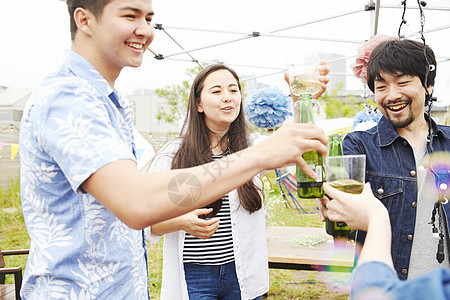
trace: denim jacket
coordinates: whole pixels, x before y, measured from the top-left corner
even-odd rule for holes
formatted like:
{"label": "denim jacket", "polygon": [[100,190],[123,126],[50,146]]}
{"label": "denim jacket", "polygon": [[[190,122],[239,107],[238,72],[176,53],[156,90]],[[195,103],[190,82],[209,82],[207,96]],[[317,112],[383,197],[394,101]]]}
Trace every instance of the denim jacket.
{"label": "denim jacket", "polygon": [[[408,141],[399,135],[387,119],[383,116],[377,125],[366,131],[349,132],[343,140],[344,155],[357,154],[366,154],[366,181],[370,182],[374,194],[388,208],[392,229],[392,244],[391,251],[395,268],[400,279],[406,279],[408,272],[416,219],[416,207],[418,191],[417,187],[416,168],[413,150]],[[438,125],[432,119],[433,151],[450,151],[450,127]],[[356,242],[363,243],[365,236],[365,232],[359,232]],[[447,215],[450,215],[450,203],[444,206]],[[431,152],[429,143],[427,143],[427,153]]]}

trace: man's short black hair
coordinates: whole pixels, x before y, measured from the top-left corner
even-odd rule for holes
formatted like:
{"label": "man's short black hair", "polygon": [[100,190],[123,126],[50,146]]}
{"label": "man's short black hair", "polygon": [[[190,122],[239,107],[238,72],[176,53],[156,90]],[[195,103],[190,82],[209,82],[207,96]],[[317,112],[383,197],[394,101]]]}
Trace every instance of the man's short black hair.
{"label": "man's short black hair", "polygon": [[[424,86],[434,86],[436,73],[436,60],[433,50],[428,46],[426,46],[426,52],[428,63],[425,58],[423,47],[423,43],[406,39],[401,40],[387,41],[379,44],[373,51],[368,62],[367,69],[367,77],[368,85],[371,91],[374,92],[374,80],[381,79],[380,72],[384,72],[392,74],[399,74],[414,76],[418,76]],[[435,66],[434,71],[429,69],[429,64]],[[428,77],[425,83],[425,76]],[[427,75],[427,67],[429,71]]]}

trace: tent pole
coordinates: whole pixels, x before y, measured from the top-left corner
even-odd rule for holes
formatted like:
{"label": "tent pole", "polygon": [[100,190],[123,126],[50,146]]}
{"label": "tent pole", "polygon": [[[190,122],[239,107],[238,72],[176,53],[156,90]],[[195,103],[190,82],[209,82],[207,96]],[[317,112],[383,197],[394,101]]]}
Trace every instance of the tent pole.
{"label": "tent pole", "polygon": [[377,34],[378,26],[379,15],[380,5],[380,0],[378,0],[376,1],[375,12],[375,21],[373,34],[375,35]]}

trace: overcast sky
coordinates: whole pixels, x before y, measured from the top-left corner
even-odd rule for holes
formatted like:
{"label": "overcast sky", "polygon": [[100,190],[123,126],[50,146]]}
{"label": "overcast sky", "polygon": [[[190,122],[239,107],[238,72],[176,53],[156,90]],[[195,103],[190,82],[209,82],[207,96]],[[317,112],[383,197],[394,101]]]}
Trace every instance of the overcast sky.
{"label": "overcast sky", "polygon": [[[307,49],[322,52],[332,52],[346,57],[356,55],[360,43],[369,38],[373,31],[374,13],[364,11],[364,7],[370,1],[362,0],[337,1],[333,0],[307,1],[303,0],[190,0],[152,0],[155,13],[153,23],[162,25],[172,38],[198,60],[204,62],[222,61],[233,67],[241,77],[256,76],[258,81],[287,90],[280,73],[285,66],[287,57],[294,53]],[[64,50],[70,48],[70,40],[68,16],[65,2],[58,0],[0,0],[0,86],[34,87],[43,76],[58,66]],[[168,58],[160,61],[154,59],[150,50],[146,53],[143,66],[136,69],[125,69],[117,81],[117,88],[130,92],[136,88],[156,88],[179,82],[185,78],[184,70],[194,66],[187,54],[174,55],[183,51],[162,30],[157,30],[155,39],[150,48]],[[438,66],[438,77],[435,94],[442,100],[450,98],[450,68],[449,64],[450,48],[448,41],[450,34],[450,10],[426,10],[425,30],[433,30],[424,36],[442,62]],[[400,0],[381,0],[381,6],[378,33],[396,35],[403,11],[399,8]],[[404,29],[405,34],[418,31],[418,9],[408,9],[406,18],[408,22]],[[428,0],[428,7],[450,9],[450,2],[446,0]],[[347,76],[347,89],[362,89],[362,84],[352,76]],[[253,32],[273,35],[246,39],[230,43],[224,42],[244,37]],[[408,7],[416,7],[418,1],[408,0]],[[200,50],[198,48],[219,43],[223,45]],[[350,64],[355,58],[348,58],[345,65]],[[350,68],[346,67],[343,72],[351,74]],[[302,39],[298,37],[309,37],[312,39]],[[296,26],[308,22],[312,24]]]}

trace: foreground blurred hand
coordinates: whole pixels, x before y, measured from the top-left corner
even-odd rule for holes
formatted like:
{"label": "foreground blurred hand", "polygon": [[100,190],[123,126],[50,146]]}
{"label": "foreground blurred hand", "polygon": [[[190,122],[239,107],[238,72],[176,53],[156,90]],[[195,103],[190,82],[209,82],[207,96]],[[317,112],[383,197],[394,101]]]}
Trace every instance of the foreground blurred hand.
{"label": "foreground blurred hand", "polygon": [[393,269],[393,264],[390,251],[391,247],[391,231],[389,215],[384,205],[374,196],[370,187],[370,183],[366,183],[361,194],[351,194],[342,192],[332,187],[325,182],[323,186],[325,194],[329,196],[332,200],[324,198],[321,199],[323,206],[327,209],[326,214],[331,221],[345,222],[351,228],[367,231],[367,235],[358,260],[358,265],[370,261],[379,261],[384,263]]}
{"label": "foreground blurred hand", "polygon": [[361,194],[351,194],[342,192],[332,187],[326,183],[324,183],[324,193],[334,200],[322,199],[326,212],[327,217],[332,221],[341,221],[346,223],[349,227],[366,231],[369,225],[369,222],[377,215],[382,215],[387,214],[387,210],[380,200],[379,200],[374,196],[370,187],[370,183],[366,183]]}

